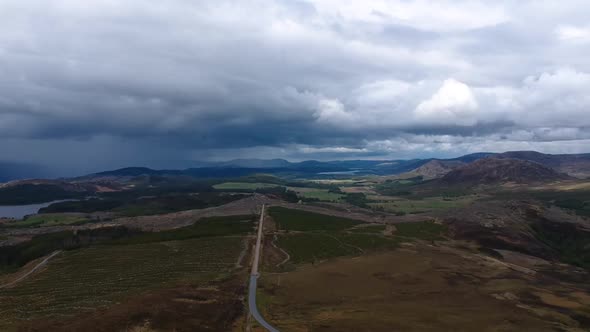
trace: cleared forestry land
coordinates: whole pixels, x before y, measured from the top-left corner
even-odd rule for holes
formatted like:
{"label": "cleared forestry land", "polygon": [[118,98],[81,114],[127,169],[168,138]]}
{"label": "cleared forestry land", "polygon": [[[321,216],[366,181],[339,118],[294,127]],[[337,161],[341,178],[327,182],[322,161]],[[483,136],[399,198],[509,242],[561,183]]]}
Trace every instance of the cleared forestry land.
{"label": "cleared forestry land", "polygon": [[168,288],[178,285],[196,285],[218,279],[231,273],[243,248],[243,236],[233,237],[214,237],[162,242],[124,245],[101,245],[63,253],[54,258],[41,273],[36,274],[12,288],[0,290],[0,331],[10,330],[24,321],[37,318],[70,316],[78,313],[112,305],[125,298],[148,290]]}

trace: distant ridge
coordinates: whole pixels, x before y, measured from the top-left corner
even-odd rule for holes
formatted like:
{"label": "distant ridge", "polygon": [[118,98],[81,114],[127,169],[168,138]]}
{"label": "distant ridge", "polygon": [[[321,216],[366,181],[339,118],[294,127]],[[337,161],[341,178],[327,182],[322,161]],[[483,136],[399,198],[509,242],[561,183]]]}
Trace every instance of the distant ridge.
{"label": "distant ridge", "polygon": [[476,185],[480,184],[487,185],[507,183],[516,183],[521,184],[547,182],[571,179],[568,175],[562,174],[554,170],[539,163],[525,160],[491,157],[487,157],[454,169],[441,178],[439,182],[450,185]]}
{"label": "distant ridge", "polygon": [[[143,176],[183,176],[205,178],[238,177],[262,173],[266,174],[298,176],[313,176],[323,173],[332,173],[335,177],[338,172],[352,172],[356,175],[394,175],[406,173],[412,173],[428,178],[440,178],[459,166],[479,160],[492,157],[499,159],[514,159],[535,162],[561,173],[580,178],[590,178],[590,154],[563,154],[557,155],[545,154],[533,151],[510,151],[502,153],[492,153],[488,152],[474,153],[455,158],[443,159],[432,158],[401,160],[346,160],[324,161],[310,160],[299,162],[292,162],[282,159],[237,159],[221,162],[195,162],[195,167],[184,169],[175,169],[161,170],[144,167],[128,167],[100,172],[73,178],[77,180],[86,180],[131,178]],[[8,176],[2,181],[2,174],[0,171],[0,182],[5,182],[10,180],[27,178],[24,176]]]}
{"label": "distant ridge", "polygon": [[91,175],[100,176],[106,176],[104,177],[113,176],[121,177],[126,176],[130,176],[132,177],[146,175],[158,175],[165,171],[154,170],[146,167],[128,167],[115,170],[100,172]]}
{"label": "distant ridge", "polygon": [[436,159],[430,161],[423,165],[409,172],[423,177],[426,179],[438,178],[443,176],[447,174],[457,167],[464,165],[464,162],[457,160],[440,160]]}
{"label": "distant ridge", "polygon": [[590,177],[590,153],[582,154],[545,154],[534,151],[511,151],[495,155],[498,158],[506,158],[526,160],[536,162],[548,167],[552,168],[559,172],[568,174],[568,175],[580,178],[585,178]]}

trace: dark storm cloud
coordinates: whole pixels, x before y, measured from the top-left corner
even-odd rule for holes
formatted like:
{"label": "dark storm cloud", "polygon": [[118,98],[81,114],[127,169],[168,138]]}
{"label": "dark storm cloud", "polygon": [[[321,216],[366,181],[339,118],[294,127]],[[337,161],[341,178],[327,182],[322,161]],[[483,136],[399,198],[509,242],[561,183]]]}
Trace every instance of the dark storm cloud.
{"label": "dark storm cloud", "polygon": [[513,130],[518,128],[514,122],[502,120],[486,123],[478,123],[474,125],[464,126],[459,126],[455,125],[451,126],[422,126],[424,127],[417,126],[406,131],[405,132],[419,135],[449,135],[466,137],[491,135],[492,134],[502,132],[506,130]]}
{"label": "dark storm cloud", "polygon": [[179,165],[191,160],[242,157],[332,158],[389,157],[457,154],[479,150],[522,148],[577,151],[588,145],[590,121],[590,64],[585,56],[590,50],[590,11],[582,0],[561,1],[558,6],[539,1],[505,1],[494,3],[473,0],[353,1],[169,1],[165,2],[125,1],[43,1],[0,2],[0,138],[14,143],[1,146],[6,159],[42,162],[86,168],[70,155],[56,153],[67,148],[101,152],[87,155],[87,162],[102,166],[139,163],[158,164],[162,158]]}

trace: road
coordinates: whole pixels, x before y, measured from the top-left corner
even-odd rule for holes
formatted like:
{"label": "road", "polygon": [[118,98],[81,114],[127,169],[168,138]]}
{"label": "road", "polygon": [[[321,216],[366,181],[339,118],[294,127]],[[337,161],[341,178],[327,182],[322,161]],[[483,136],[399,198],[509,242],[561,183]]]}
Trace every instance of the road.
{"label": "road", "polygon": [[9,283],[2,285],[0,285],[0,289],[6,288],[11,286],[21,281],[30,275],[43,266],[52,258],[61,252],[62,251],[55,251],[49,256],[44,259],[30,270],[26,273],[15,280]]}
{"label": "road", "polygon": [[248,300],[249,310],[251,314],[258,323],[266,329],[271,332],[280,332],[267,322],[264,319],[258,310],[256,302],[257,280],[259,276],[258,269],[262,236],[264,213],[265,205],[263,204],[262,206],[257,235],[256,243],[254,253],[254,259],[250,276],[249,289],[249,295]]}

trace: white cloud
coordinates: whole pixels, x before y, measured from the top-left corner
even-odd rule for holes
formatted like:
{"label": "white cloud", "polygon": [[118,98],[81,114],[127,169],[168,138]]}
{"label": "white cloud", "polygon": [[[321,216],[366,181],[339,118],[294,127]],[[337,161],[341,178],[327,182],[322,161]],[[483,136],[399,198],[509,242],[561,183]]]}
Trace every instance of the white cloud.
{"label": "white cloud", "polygon": [[559,39],[563,41],[578,43],[583,43],[590,42],[590,26],[581,26],[563,25],[556,28],[556,33]]}
{"label": "white cloud", "polygon": [[524,81],[517,98],[519,109],[511,116],[516,122],[524,125],[542,127],[546,126],[577,127],[590,126],[590,74],[574,70],[569,67],[551,72],[545,72],[540,75],[527,77]]}
{"label": "white cloud", "polygon": [[418,120],[431,124],[439,124],[443,125],[447,124],[462,125],[466,126],[475,124],[477,119],[477,112],[479,108],[476,98],[468,85],[451,78],[444,81],[441,87],[431,98],[420,103],[415,110],[415,114]]}
{"label": "white cloud", "polygon": [[337,99],[322,98],[318,101],[316,116],[318,121],[322,123],[328,123],[336,125],[346,126],[350,125],[353,119],[353,115],[345,110],[343,103]]}
{"label": "white cloud", "polygon": [[376,0],[357,1],[353,0],[311,0],[321,14],[335,20],[342,19],[358,23],[364,23],[383,24],[392,23],[410,26],[420,29],[439,31],[450,31],[474,29],[496,25],[509,20],[509,16],[501,6],[482,1],[458,1],[441,0],[437,1],[427,0],[398,1]]}
{"label": "white cloud", "polygon": [[383,80],[370,83],[364,84],[355,90],[354,94],[356,97],[355,101],[364,107],[378,106],[386,104],[392,105],[398,102],[401,98],[405,98],[413,84],[399,80],[390,79],[388,80]]}

